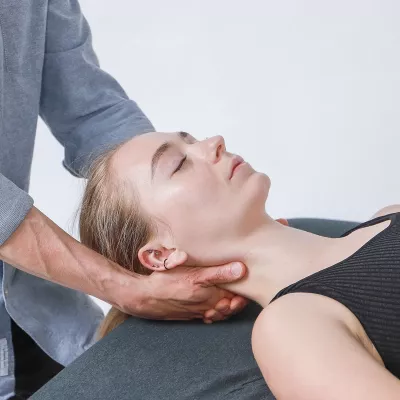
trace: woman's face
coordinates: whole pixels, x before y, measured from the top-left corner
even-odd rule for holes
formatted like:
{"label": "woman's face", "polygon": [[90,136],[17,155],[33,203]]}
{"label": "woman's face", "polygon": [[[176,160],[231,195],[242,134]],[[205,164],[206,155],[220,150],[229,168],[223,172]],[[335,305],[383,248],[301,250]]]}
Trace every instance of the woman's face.
{"label": "woman's face", "polygon": [[152,217],[165,223],[170,231],[162,223],[158,225],[160,237],[169,234],[172,245],[186,252],[191,263],[214,259],[219,246],[249,232],[260,222],[265,212],[265,204],[270,186],[270,180],[265,174],[257,172],[246,162],[239,165],[232,174],[233,167],[241,161],[239,157],[226,151],[224,139],[219,135],[200,141],[185,132],[169,133],[154,132],[137,136],[122,146],[113,157],[112,166],[113,172],[138,194],[141,207]]}

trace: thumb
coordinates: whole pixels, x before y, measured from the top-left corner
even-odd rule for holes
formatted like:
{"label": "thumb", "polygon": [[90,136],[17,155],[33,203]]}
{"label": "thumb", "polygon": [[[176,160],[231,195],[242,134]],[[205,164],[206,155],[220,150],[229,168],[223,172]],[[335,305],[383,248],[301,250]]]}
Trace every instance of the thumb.
{"label": "thumb", "polygon": [[203,268],[197,277],[194,283],[207,287],[221,284],[234,282],[241,279],[246,273],[246,268],[244,264],[240,262],[234,262],[225,265],[213,267]]}

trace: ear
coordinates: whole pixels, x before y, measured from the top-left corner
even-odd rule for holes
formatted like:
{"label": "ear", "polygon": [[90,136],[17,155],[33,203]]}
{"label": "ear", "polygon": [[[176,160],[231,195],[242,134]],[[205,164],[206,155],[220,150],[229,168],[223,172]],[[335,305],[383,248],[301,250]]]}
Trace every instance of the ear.
{"label": "ear", "polygon": [[138,253],[138,257],[142,265],[151,270],[160,272],[169,270],[178,266],[183,265],[187,261],[188,257],[187,253],[176,248],[169,249],[162,245],[158,242],[152,241],[147,244],[140,249]]}

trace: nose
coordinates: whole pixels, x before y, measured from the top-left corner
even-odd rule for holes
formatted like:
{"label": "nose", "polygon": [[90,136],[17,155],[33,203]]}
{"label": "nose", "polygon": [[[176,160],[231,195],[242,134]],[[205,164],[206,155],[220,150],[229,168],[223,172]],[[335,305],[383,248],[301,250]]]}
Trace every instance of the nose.
{"label": "nose", "polygon": [[206,153],[212,163],[218,163],[221,158],[223,153],[226,152],[225,140],[224,140],[223,136],[219,135],[217,135],[207,139],[203,141],[208,151]]}

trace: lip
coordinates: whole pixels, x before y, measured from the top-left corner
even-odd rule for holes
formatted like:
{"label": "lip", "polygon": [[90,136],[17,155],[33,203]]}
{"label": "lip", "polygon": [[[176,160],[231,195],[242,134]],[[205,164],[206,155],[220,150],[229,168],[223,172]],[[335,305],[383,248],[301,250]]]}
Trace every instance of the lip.
{"label": "lip", "polygon": [[231,180],[236,168],[241,164],[245,161],[244,160],[242,157],[238,156],[234,156],[231,161],[230,167],[230,171],[229,180]]}

